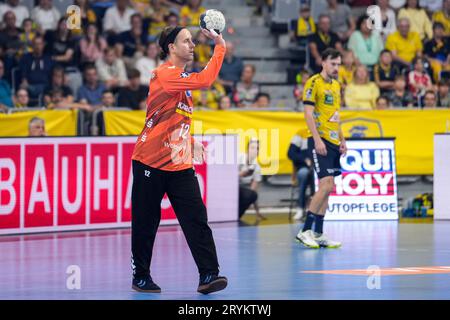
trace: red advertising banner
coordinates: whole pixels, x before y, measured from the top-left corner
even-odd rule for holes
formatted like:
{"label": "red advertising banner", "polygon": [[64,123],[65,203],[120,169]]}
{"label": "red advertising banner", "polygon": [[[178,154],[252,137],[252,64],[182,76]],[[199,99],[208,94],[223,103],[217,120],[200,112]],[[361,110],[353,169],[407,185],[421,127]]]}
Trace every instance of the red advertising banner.
{"label": "red advertising banner", "polygon": [[[76,138],[0,139],[0,234],[5,234],[73,230],[129,226],[131,221],[131,195],[133,179],[131,161],[131,155],[134,147],[135,137],[125,137],[87,138]],[[206,205],[207,173],[207,164],[195,165],[195,168],[203,198]],[[177,223],[176,216],[166,195],[162,203],[162,224]]]}

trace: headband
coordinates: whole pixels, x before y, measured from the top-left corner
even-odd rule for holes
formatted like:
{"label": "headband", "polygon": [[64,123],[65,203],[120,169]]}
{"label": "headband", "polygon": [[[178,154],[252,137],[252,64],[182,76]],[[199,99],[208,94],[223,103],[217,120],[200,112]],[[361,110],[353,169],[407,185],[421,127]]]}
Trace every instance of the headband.
{"label": "headband", "polygon": [[174,43],[176,38],[180,31],[184,29],[183,27],[176,26],[165,38],[161,37],[160,36],[159,44],[162,49],[164,53],[169,54],[169,49],[168,47],[170,43]]}

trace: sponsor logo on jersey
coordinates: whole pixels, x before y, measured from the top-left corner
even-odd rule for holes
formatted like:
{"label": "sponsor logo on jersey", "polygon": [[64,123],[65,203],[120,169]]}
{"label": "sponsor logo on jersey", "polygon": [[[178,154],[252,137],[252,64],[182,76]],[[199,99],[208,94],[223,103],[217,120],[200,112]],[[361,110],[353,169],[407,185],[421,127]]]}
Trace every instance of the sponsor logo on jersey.
{"label": "sponsor logo on jersey", "polygon": [[325,91],[324,103],[328,105],[332,105],[334,103],[334,99],[332,94],[329,90]]}
{"label": "sponsor logo on jersey", "polygon": [[191,107],[182,102],[179,102],[176,109],[176,112],[182,115],[187,117],[192,118],[193,108],[194,107]]}

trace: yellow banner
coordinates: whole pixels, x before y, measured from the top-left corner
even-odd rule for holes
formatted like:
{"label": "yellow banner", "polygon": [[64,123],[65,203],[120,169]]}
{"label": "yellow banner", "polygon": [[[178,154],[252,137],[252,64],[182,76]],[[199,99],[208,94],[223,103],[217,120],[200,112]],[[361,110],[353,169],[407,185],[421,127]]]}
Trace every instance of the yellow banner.
{"label": "yellow banner", "polygon": [[[359,138],[394,137],[396,142],[397,173],[405,175],[433,174],[433,134],[440,132],[445,132],[447,120],[450,124],[450,110],[393,110],[371,111],[341,111],[342,128],[345,136]],[[306,128],[303,113],[289,112],[239,111],[196,111],[194,115],[191,130],[192,134],[240,134],[240,150],[244,153],[249,137],[257,137],[260,141],[260,155],[259,159],[265,175],[277,174],[289,174],[292,170],[292,163],[287,157],[287,152],[292,136],[300,129]],[[138,135],[143,127],[145,119],[145,111],[105,111],[104,115],[107,135]]]}
{"label": "yellow banner", "polygon": [[77,136],[77,120],[78,110],[37,110],[35,111],[26,111],[7,114],[0,113],[0,136],[3,137],[28,136],[28,125],[30,120],[34,117],[42,118],[45,122],[45,129],[48,136]]}

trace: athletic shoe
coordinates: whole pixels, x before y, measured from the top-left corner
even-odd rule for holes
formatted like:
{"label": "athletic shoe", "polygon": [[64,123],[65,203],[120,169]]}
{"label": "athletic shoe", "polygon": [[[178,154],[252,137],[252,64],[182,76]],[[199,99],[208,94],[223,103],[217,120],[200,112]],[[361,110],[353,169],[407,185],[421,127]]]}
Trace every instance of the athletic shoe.
{"label": "athletic shoe", "polygon": [[320,247],[327,248],[338,248],[342,246],[341,242],[330,240],[323,234],[322,234],[319,236],[318,234],[314,234],[314,238],[317,243],[318,243]]}
{"label": "athletic shoe", "polygon": [[297,234],[296,239],[299,242],[305,246],[309,248],[317,249],[321,247],[319,245],[316,241],[312,230],[308,230],[304,232],[301,231]]}
{"label": "athletic shoe", "polygon": [[297,208],[296,214],[294,215],[293,220],[301,220],[303,216],[304,212],[302,208]]}
{"label": "athletic shoe", "polygon": [[146,277],[148,278],[138,279],[133,279],[132,285],[132,289],[139,292],[154,293],[159,293],[161,292],[161,288],[156,284],[155,284],[150,276]]}
{"label": "athletic shoe", "polygon": [[220,276],[213,274],[209,274],[199,278],[200,279],[198,288],[198,292],[203,294],[207,294],[225,289],[227,286],[227,278],[222,276]]}

